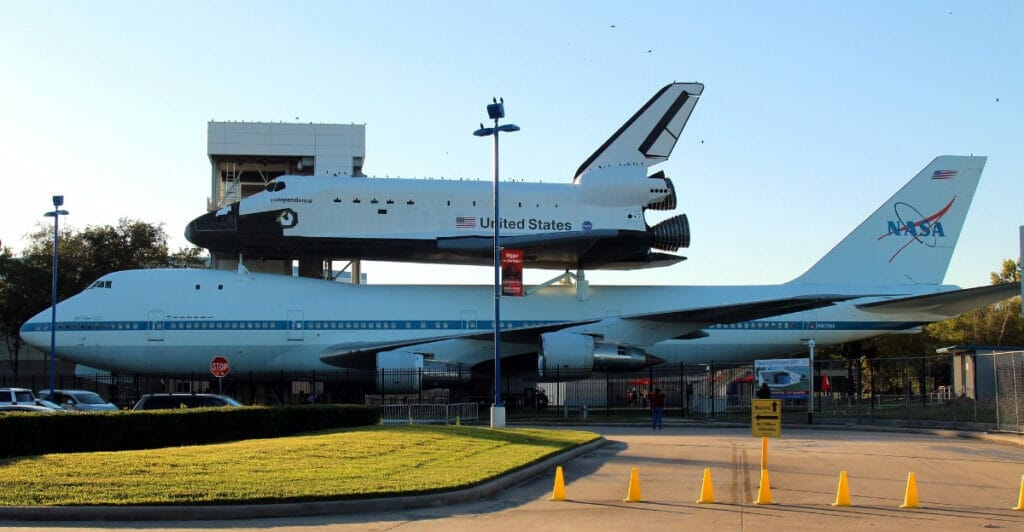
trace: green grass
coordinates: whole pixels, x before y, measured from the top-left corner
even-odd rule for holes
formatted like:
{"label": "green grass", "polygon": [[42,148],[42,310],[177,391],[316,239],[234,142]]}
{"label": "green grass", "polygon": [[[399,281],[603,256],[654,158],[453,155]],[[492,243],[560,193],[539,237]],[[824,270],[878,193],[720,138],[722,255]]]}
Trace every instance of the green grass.
{"label": "green grass", "polygon": [[598,438],[597,433],[538,429],[498,429],[446,426],[396,426],[339,430],[300,436],[152,450],[44,455],[0,460],[0,505],[91,505],[206,504],[248,502],[288,502],[384,496],[437,491],[469,486],[513,470],[554,453]]}

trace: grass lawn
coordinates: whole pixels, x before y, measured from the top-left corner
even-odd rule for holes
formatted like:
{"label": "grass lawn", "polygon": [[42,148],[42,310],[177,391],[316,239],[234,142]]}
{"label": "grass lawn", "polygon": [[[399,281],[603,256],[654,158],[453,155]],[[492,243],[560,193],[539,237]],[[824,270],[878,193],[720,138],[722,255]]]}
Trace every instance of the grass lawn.
{"label": "grass lawn", "polygon": [[594,440],[600,436],[589,432],[537,429],[496,429],[473,427],[404,425],[340,430],[299,436],[151,450],[46,455],[0,459],[0,505],[112,505],[233,503],[240,502],[287,502],[368,497],[428,492],[469,486],[515,469],[562,450]]}

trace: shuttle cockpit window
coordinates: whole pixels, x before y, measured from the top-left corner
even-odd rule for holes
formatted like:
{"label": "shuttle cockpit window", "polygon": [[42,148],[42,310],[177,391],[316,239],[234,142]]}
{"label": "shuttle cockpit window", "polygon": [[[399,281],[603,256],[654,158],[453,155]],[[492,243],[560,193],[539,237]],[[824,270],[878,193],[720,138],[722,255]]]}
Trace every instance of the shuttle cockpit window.
{"label": "shuttle cockpit window", "polygon": [[275,192],[283,190],[287,185],[283,182],[279,182],[275,181],[267,184],[265,188],[266,192]]}
{"label": "shuttle cockpit window", "polygon": [[88,287],[89,289],[96,288],[111,288],[113,282],[109,280],[98,280],[93,283]]}

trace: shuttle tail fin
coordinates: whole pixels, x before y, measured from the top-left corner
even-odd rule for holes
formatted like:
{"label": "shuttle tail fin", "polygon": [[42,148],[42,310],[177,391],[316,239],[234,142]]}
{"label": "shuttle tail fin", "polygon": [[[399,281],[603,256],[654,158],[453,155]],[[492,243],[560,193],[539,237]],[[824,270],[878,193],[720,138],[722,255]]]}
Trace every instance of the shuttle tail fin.
{"label": "shuttle tail fin", "polygon": [[805,273],[791,282],[798,283],[831,283],[877,285],[912,284],[942,284],[987,158],[979,156],[941,156],[936,158]]}
{"label": "shuttle tail fin", "polygon": [[704,86],[699,83],[673,83],[664,87],[657,93],[626,122],[600,147],[584,161],[577,171],[574,182],[577,182],[584,173],[591,169],[609,165],[621,165],[638,164],[649,167],[668,159],[702,92]]}

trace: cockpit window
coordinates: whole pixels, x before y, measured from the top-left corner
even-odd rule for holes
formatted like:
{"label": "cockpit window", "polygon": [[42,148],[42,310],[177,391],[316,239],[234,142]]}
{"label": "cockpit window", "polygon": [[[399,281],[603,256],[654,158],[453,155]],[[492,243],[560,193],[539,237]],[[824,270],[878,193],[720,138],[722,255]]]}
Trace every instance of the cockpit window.
{"label": "cockpit window", "polygon": [[284,189],[286,186],[284,182],[271,182],[265,187],[265,191],[270,192],[276,192]]}
{"label": "cockpit window", "polygon": [[89,289],[96,288],[108,288],[108,289],[112,287],[112,281],[108,280],[98,280],[93,283],[88,287]]}

